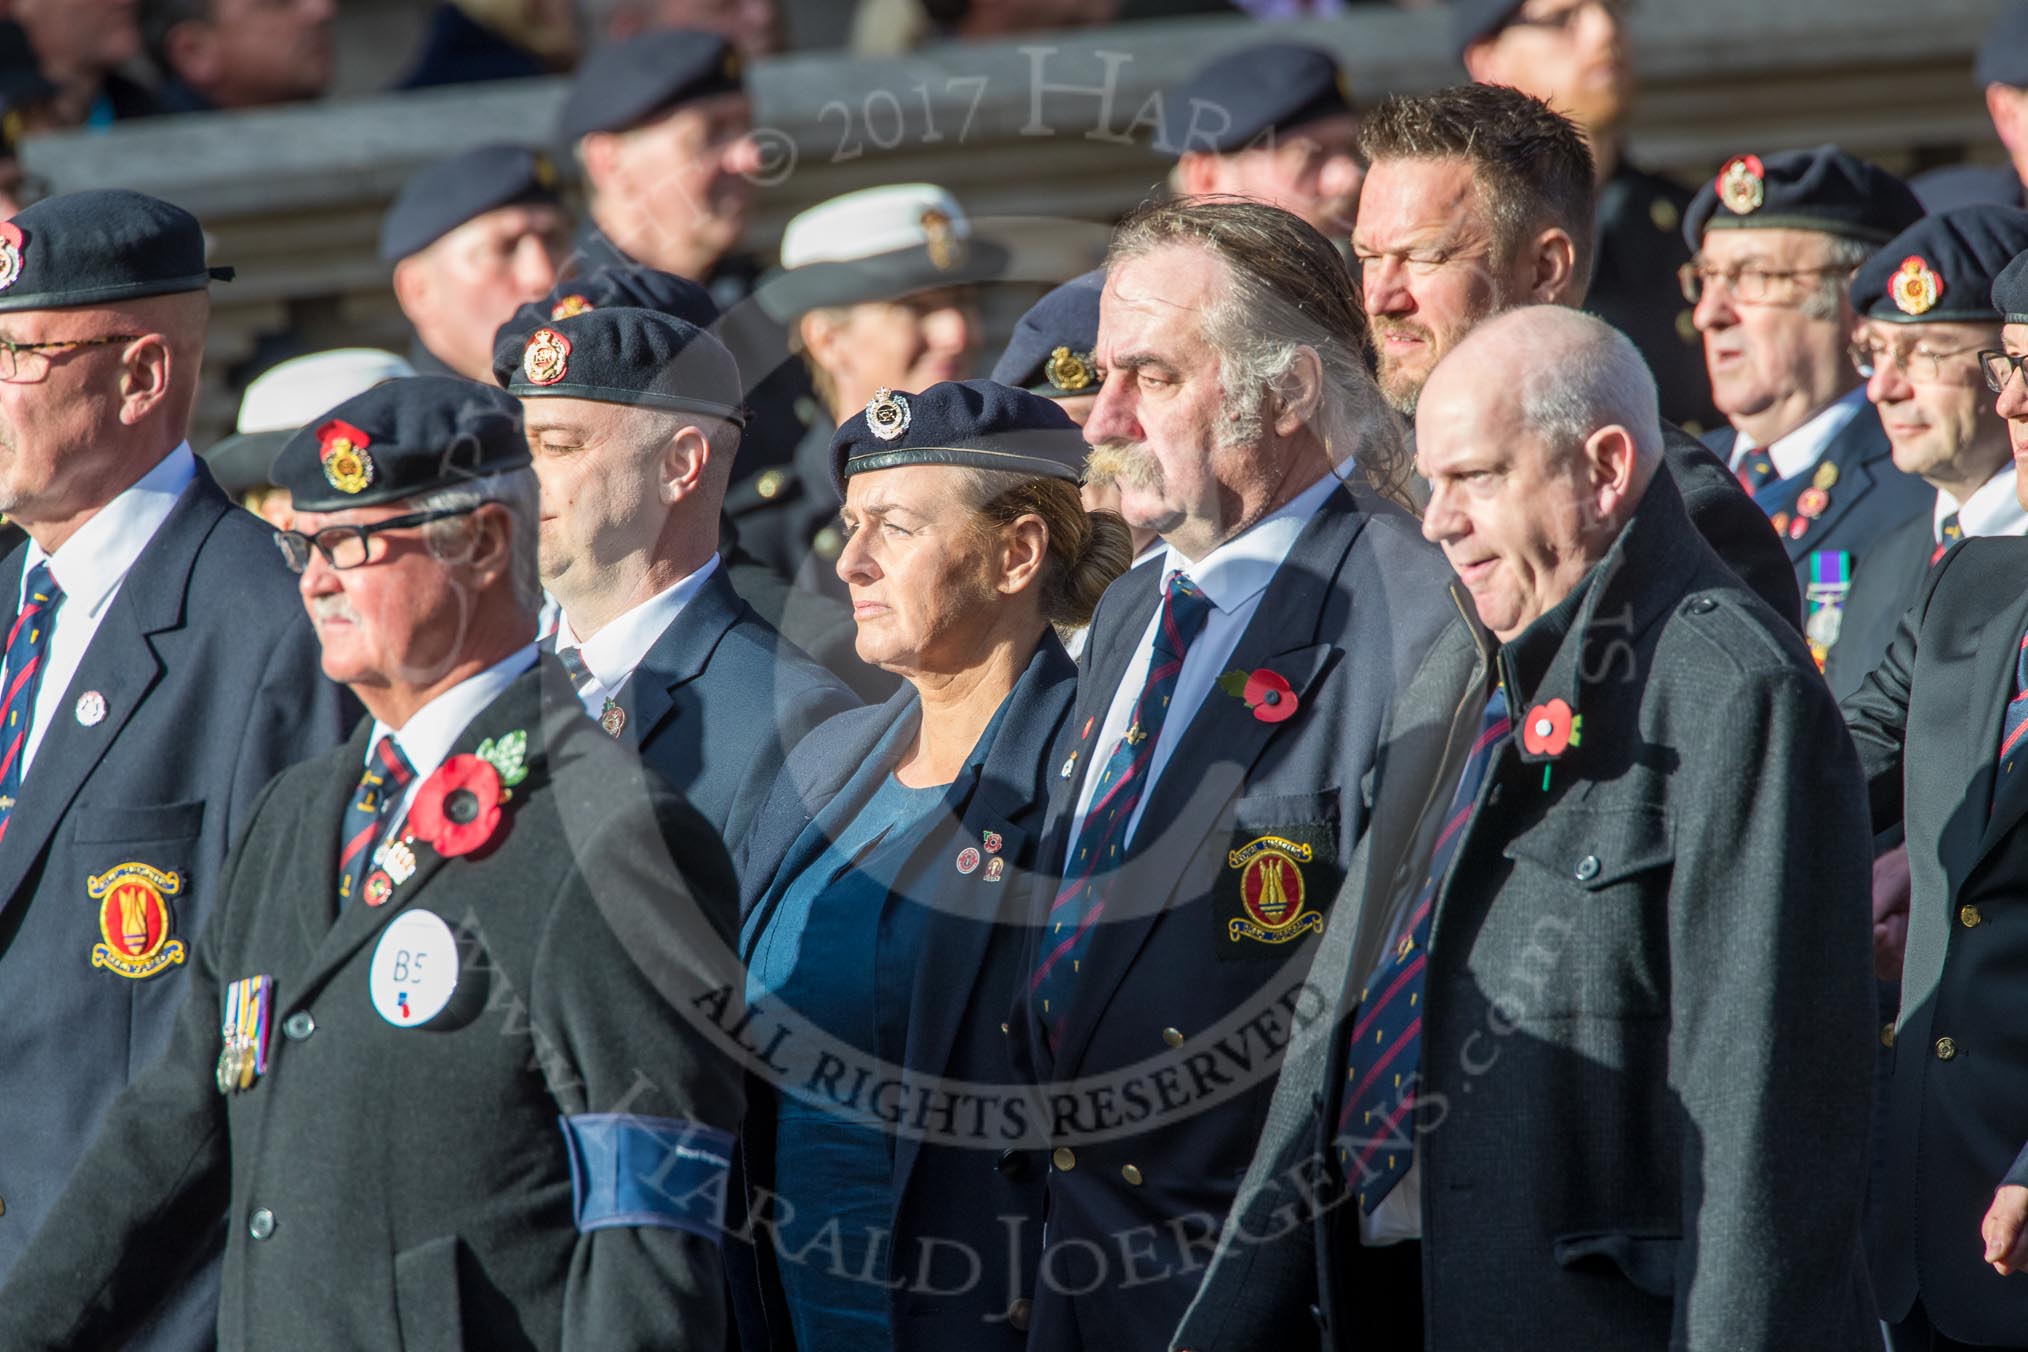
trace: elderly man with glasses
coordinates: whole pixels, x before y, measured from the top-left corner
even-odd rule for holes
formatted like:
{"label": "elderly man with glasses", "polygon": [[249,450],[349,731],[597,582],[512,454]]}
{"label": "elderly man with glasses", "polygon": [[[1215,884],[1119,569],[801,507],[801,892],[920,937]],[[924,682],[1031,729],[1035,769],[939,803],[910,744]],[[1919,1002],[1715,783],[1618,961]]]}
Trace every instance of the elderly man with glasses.
{"label": "elderly man with glasses", "polygon": [[[184,439],[197,391],[212,279],[198,221],[177,207],[137,193],[103,191],[48,198],[0,225],[0,507],[30,538],[0,566],[6,640],[0,684],[0,1061],[0,1278],[19,1265],[120,1089],[162,1052],[197,967],[194,956],[218,903],[228,845],[244,830],[258,795],[273,774],[338,742],[353,712],[340,689],[319,675],[314,635],[260,521],[236,508]],[[126,1346],[153,1350],[210,1346],[217,1298],[220,1197],[178,1252],[182,1280]]]}
{"label": "elderly man with glasses", "polygon": [[1894,466],[1879,417],[1869,405],[1847,352],[1856,319],[1845,290],[1852,272],[1878,248],[1923,215],[1907,185],[1878,168],[1827,144],[1814,150],[1731,157],[1693,199],[1683,227],[1695,255],[1679,274],[1703,343],[1716,405],[1732,424],[1705,439],[1729,463],[1781,534],[1804,593],[1806,634],[1821,668],[1835,642],[1852,576],[1863,555],[1884,534],[1930,506],[1928,486]]}

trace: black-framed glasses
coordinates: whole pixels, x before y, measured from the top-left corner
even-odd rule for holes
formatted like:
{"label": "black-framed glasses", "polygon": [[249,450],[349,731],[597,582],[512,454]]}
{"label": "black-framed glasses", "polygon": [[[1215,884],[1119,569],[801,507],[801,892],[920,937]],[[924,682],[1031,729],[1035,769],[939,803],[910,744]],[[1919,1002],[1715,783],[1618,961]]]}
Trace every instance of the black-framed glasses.
{"label": "black-framed glasses", "polygon": [[20,343],[0,338],[0,381],[36,380],[47,369],[48,354],[57,351],[119,344],[137,341],[142,335],[115,334],[97,338]]}
{"label": "black-framed glasses", "polygon": [[1974,351],[1970,347],[1938,352],[1917,346],[1911,347],[1883,344],[1867,338],[1848,345],[1848,356],[1854,368],[1862,378],[1870,380],[1884,363],[1890,361],[1914,383],[1934,385],[1942,383],[1949,367],[1945,364]]}
{"label": "black-framed glasses", "polygon": [[2003,392],[2010,379],[2021,371],[2024,361],[2028,361],[2028,354],[2018,355],[1996,350],[1982,350],[1977,354],[1988,388],[1995,393]]}
{"label": "black-framed glasses", "polygon": [[1818,277],[1850,271],[1846,266],[1830,265],[1784,269],[1772,269],[1750,266],[1722,270],[1693,260],[1677,269],[1680,292],[1686,300],[1695,305],[1712,285],[1721,283],[1736,303],[1752,305],[1797,303],[1807,292],[1796,283],[1804,277]]}
{"label": "black-framed glasses", "polygon": [[365,525],[339,525],[328,527],[312,535],[290,530],[277,530],[272,537],[291,571],[300,574],[308,567],[313,547],[333,569],[344,570],[362,566],[371,560],[371,537],[383,532],[420,526],[436,521],[467,515],[487,503],[481,502],[470,506],[413,513]]}

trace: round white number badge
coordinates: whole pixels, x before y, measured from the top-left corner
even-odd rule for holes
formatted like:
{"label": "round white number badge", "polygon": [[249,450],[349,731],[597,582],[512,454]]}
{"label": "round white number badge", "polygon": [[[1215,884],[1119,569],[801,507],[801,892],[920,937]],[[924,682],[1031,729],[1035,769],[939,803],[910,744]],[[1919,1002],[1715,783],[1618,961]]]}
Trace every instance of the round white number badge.
{"label": "round white number badge", "polygon": [[459,965],[456,937],[440,916],[425,910],[410,909],[397,916],[382,934],[371,962],[369,984],[371,1000],[377,1012],[389,1023],[403,1028],[421,1025],[440,1013],[450,1001],[457,982]]}

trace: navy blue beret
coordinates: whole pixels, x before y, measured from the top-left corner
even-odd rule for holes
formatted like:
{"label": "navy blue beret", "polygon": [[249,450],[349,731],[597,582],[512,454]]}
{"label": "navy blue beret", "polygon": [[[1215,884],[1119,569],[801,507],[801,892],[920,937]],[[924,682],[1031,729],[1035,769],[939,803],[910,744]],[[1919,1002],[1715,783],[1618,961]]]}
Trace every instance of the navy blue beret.
{"label": "navy blue beret", "polygon": [[1993,283],[1991,294],[1992,307],[1999,312],[2005,324],[2028,324],[2028,251],[2010,261]]}
{"label": "navy blue beret", "polygon": [[740,400],[743,387],[735,359],[720,341],[698,326],[666,314],[643,309],[610,306],[567,317],[532,331],[524,345],[521,367],[506,389],[521,398],[563,397],[711,415],[743,426],[746,420]]}
{"label": "navy blue beret", "polygon": [[1684,217],[1684,236],[1694,253],[1709,228],[1788,228],[1812,230],[1880,246],[1925,214],[1913,191],[1899,178],[1830,144],[1811,150],[1779,152],[1764,158],[1750,154],[1734,156],[1699,190]]}
{"label": "navy blue beret", "polygon": [[1257,45],[1220,56],[1199,70],[1168,102],[1165,136],[1173,153],[1200,151],[1223,153],[1245,148],[1258,137],[1352,111],[1349,84],[1334,55],[1320,48],[1298,43],[1280,42]]}
{"label": "navy blue beret", "polygon": [[1971,206],[1925,217],[1893,239],[1856,272],[1851,288],[1852,303],[1859,316],[1898,322],[1993,322],[2000,317],[1992,299],[1994,282],[2014,258],[2028,248],[2028,210],[1988,204]]}
{"label": "navy blue beret", "polygon": [[307,424],[286,443],[269,471],[272,483],[291,492],[296,510],[322,513],[391,502],[466,483],[476,477],[524,468],[532,464],[517,400],[501,390],[455,377],[417,376],[387,381],[343,402]]}
{"label": "navy blue beret", "polygon": [[418,253],[458,227],[490,211],[521,203],[559,204],[557,171],[547,155],[523,146],[501,144],[478,147],[427,165],[410,176],[383,218],[378,252],[383,262],[394,263]]}
{"label": "navy blue beret", "polygon": [[558,139],[569,145],[594,132],[624,130],[683,103],[743,89],[741,57],[719,34],[687,29],[665,29],[597,49],[579,67],[559,116]]}
{"label": "navy blue beret", "polygon": [[1097,393],[1096,349],[1100,300],[1106,274],[1101,267],[1050,290],[1017,321],[1007,347],[990,373],[994,381],[1053,398]]}
{"label": "navy blue beret", "polygon": [[644,266],[624,265],[602,268],[562,280],[546,296],[523,305],[495,332],[493,370],[496,382],[505,388],[519,375],[527,337],[538,328],[580,313],[617,306],[655,311],[707,330],[719,320],[720,310],[707,289],[694,281]]}
{"label": "navy blue beret", "polygon": [[1056,404],[1047,398],[988,380],[941,382],[918,394],[881,389],[862,412],[845,420],[831,441],[832,484],[841,501],[845,497],[844,481],[854,474],[917,464],[962,466],[1080,482],[1087,450],[1080,427]]}
{"label": "navy blue beret", "polygon": [[1497,35],[1523,6],[1523,0],[1451,0],[1452,39],[1454,51],[1460,60],[1474,43]]}
{"label": "navy blue beret", "polygon": [[163,200],[126,190],[93,190],[59,195],[31,205],[0,226],[0,312],[91,306],[206,289],[211,280],[231,280],[232,268],[207,268],[203,232],[195,216]]}
{"label": "navy blue beret", "polygon": [[2018,88],[2028,88],[2028,0],[2011,0],[1989,27],[1979,46],[1975,69],[1975,81],[1981,88],[1996,83]]}

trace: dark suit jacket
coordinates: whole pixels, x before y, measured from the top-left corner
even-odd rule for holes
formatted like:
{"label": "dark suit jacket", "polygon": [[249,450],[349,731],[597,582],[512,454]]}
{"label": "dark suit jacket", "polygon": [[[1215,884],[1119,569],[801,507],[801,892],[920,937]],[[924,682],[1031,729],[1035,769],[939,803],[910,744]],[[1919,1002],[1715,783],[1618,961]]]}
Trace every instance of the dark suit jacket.
{"label": "dark suit jacket", "polygon": [[859,702],[843,685],[770,627],[736,594],[726,567],[715,570],[646,654],[617,699],[626,716],[620,736],[687,798],[727,842],[740,842],[753,815],[772,788],[785,758],[814,726]]}
{"label": "dark suit jacket", "polygon": [[[1042,825],[1078,673],[1054,635],[1046,635],[1005,703],[994,736],[983,741],[944,797],[945,816],[911,855],[895,892],[931,907],[908,1011],[904,1103],[949,1083],[1009,1087],[1015,1084],[1005,1022],[1026,944],[1021,884],[1037,870]],[[893,1234],[883,1279],[899,1282],[891,1301],[895,1346],[904,1352],[1023,1347],[1036,1259],[1031,1245],[1041,1225],[1043,1163],[1018,1108],[957,1115],[958,1129],[931,1140],[897,1132],[893,1179]],[[777,876],[809,867],[812,847],[797,842],[900,720],[917,717],[918,696],[909,688],[878,707],[851,710],[826,723],[794,752],[746,840],[741,862],[743,913],[751,913]],[[741,1292],[742,1341],[752,1352],[793,1346],[771,1252],[765,1245],[728,1245],[728,1261]],[[771,1183],[772,1088],[750,1091],[751,1110],[741,1134],[747,1186]],[[988,831],[1000,835],[1008,876],[955,872],[950,863],[962,844],[978,844]],[[978,1281],[952,1280],[950,1264],[961,1247],[979,1259]]]}
{"label": "dark suit jacket", "polygon": [[[1896,468],[1876,408],[1865,403],[1826,448],[1815,469],[1786,480],[1775,480],[1763,486],[1753,499],[1776,524],[1796,574],[1808,618],[1809,590],[1815,555],[1847,553],[1855,577],[1866,556],[1886,534],[1910,518],[1931,510],[1935,492],[1927,483]],[[1828,489],[1829,502],[1815,519],[1803,518],[1797,510],[1798,500],[1828,468],[1837,476]],[[1720,428],[1705,438],[1724,462],[1729,456],[1733,436],[1731,428]],[[1805,521],[1800,535],[1796,533],[1797,520]]]}
{"label": "dark suit jacket", "polygon": [[1664,422],[1664,464],[1679,493],[1690,520],[1709,545],[1763,601],[1798,630],[1801,625],[1801,593],[1782,539],[1775,534],[1766,514],[1758,508],[1723,460],[1697,439],[1673,423]]}
{"label": "dark suit jacket", "polygon": [[[558,1118],[596,1112],[632,1113],[703,1126],[682,1139],[723,1159],[740,1109],[735,1066],[686,1021],[697,993],[727,980],[733,883],[723,848],[682,800],[530,671],[460,733],[454,754],[518,730],[527,733],[527,775],[504,804],[495,844],[450,860],[417,842],[415,872],[381,908],[335,903],[339,825],[363,763],[370,723],[341,748],[281,775],[261,799],[221,887],[221,913],[200,944],[167,1053],[124,1095],[0,1301],[0,1344],[12,1349],[103,1347],[171,1283],[165,1262],[230,1213],[217,1338],[224,1349],[722,1347],[722,1278],[715,1236],[630,1223],[581,1233],[573,1223],[574,1165]],[[426,910],[457,932],[460,964],[451,1003],[430,1021],[405,1029],[383,1020],[369,997],[369,968],[391,921]],[[224,1097],[215,1085],[224,988],[256,973],[276,980],[267,1070],[247,1091]]]}
{"label": "dark suit jacket", "polygon": [[[1553,761],[1511,742],[1493,765],[1437,901],[1430,942],[1418,1093],[1425,1315],[1431,1348],[1858,1348],[1875,1335],[1858,1245],[1871,1073],[1872,980],[1865,903],[1869,851],[1857,768],[1802,641],[1748,594],[1692,531],[1667,480],[1658,478],[1586,589],[1499,653],[1517,713],[1561,697],[1582,715],[1581,740]],[[1416,890],[1489,687],[1490,646],[1452,631],[1398,702],[1381,766],[1359,891],[1341,901],[1309,982],[1336,1006],[1291,1048],[1261,1149],[1177,1346],[1213,1350],[1314,1345],[1319,1319],[1329,1348],[1368,1347],[1338,1282],[1361,1254],[1333,1140],[1358,989],[1387,938],[1383,919]]]}
{"label": "dark suit jacket", "polygon": [[[1047,1176],[1052,1279],[1037,1291],[1033,1339],[1044,1348],[1161,1347],[1196,1288],[1203,1261],[1195,1249],[1228,1208],[1264,1121],[1275,1066],[1315,940],[1300,916],[1325,908],[1365,827],[1364,785],[1394,693],[1456,614],[1444,597],[1450,571],[1407,514],[1362,492],[1338,491],[1325,500],[1271,580],[1226,666],[1235,671],[1273,670],[1291,683],[1299,709],[1284,722],[1268,723],[1214,687],[1149,792],[1139,827],[1107,894],[1107,908],[1071,988],[1060,1047],[1050,1052],[1025,983],[1013,1019],[1022,1062],[1055,1099],[1049,1131],[1062,1150]],[[1045,874],[1061,871],[1081,776],[1108,757],[1096,733],[1160,595],[1159,565],[1143,565],[1109,589],[1095,617],[1072,722],[1076,760],[1048,826]],[[1300,893],[1277,941],[1243,936],[1245,873],[1230,854],[1272,835],[1309,854]],[[1051,935],[1046,919],[1054,888],[1044,887],[1034,901],[1037,929],[1029,970]],[[1092,1076],[1104,1087],[1088,1093],[1071,1085]]]}
{"label": "dark suit jacket", "polygon": [[[279,770],[338,743],[358,706],[321,674],[321,653],[294,583],[262,522],[230,503],[200,462],[196,477],[139,557],[109,605],[38,751],[0,849],[0,1138],[0,1275],[17,1264],[119,1090],[161,1053],[194,971],[191,957],[216,904],[227,848],[244,831],[255,797]],[[175,877],[157,962],[179,954],[148,975],[129,977],[92,959],[104,936],[89,881],[133,862]],[[190,1277],[146,1347],[181,1348],[208,1341],[216,1292],[216,1229],[175,1256],[210,1263]],[[26,551],[18,549],[0,569],[0,608],[10,629]],[[102,694],[107,716],[90,728],[71,715],[77,700],[88,690]]]}
{"label": "dark suit jacket", "polygon": [[2028,539],[1986,538],[1959,543],[1935,566],[1884,657],[1844,708],[1868,778],[1876,827],[1906,824],[1912,898],[1881,1175],[1886,1185],[1874,1249],[1874,1278],[1884,1316],[1900,1320],[1919,1293],[1930,1321],[1943,1335],[1963,1342],[2019,1343],[2028,1327],[2028,1289],[1981,1263],[1980,1220],[2028,1134],[2028,1019],[2018,972],[2028,957],[2028,911],[2021,900],[2028,873],[2028,800],[1999,773],[1998,746],[2022,637],[2028,630]]}
{"label": "dark suit jacket", "polygon": [[1856,692],[1886,652],[1906,611],[1919,598],[1936,547],[1932,513],[1918,513],[1883,536],[1856,570],[1841,618],[1839,636],[1827,660],[1824,674],[1835,698],[1843,700]]}

